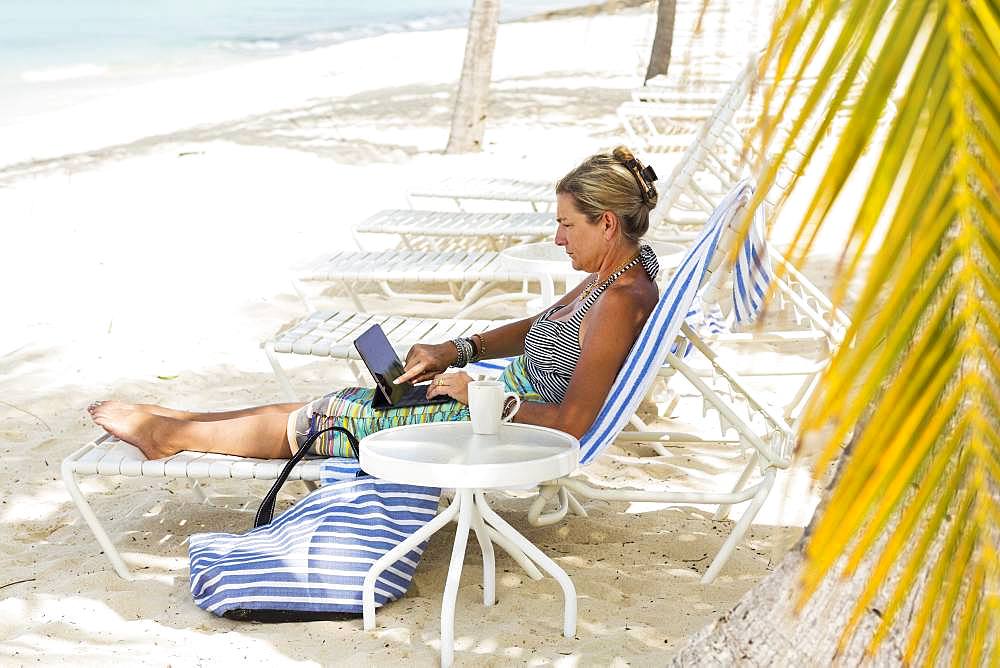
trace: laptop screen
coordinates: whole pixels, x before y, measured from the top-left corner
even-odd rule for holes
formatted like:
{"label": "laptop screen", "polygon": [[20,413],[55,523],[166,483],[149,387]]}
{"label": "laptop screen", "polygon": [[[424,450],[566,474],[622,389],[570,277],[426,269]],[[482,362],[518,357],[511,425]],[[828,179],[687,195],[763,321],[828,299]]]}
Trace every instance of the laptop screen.
{"label": "laptop screen", "polygon": [[355,346],[376,382],[389,401],[394,404],[409,391],[411,383],[393,384],[394,380],[403,373],[403,364],[395,352],[379,324],[375,324],[354,341]]}

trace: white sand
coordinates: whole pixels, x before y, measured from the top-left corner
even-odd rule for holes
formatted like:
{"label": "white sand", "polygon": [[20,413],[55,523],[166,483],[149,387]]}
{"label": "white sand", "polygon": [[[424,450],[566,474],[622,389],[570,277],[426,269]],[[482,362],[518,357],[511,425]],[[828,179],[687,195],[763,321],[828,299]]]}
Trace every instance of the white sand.
{"label": "white sand", "polygon": [[[348,226],[380,208],[404,206],[410,184],[466,172],[553,180],[589,153],[622,140],[613,109],[640,80],[654,19],[650,9],[607,16],[504,25],[498,41],[491,117],[484,154],[442,156],[465,34],[460,30],[390,35],[137,89],[26,125],[0,129],[3,163],[19,165],[0,172],[0,215],[6,234],[0,250],[3,320],[0,336],[0,539],[3,573],[0,588],[0,664],[149,665],[434,664],[437,660],[439,611],[453,528],[433,538],[408,596],[379,612],[377,630],[367,634],[359,621],[267,626],[223,621],[195,607],[187,590],[186,536],[199,530],[238,531],[250,526],[250,514],[196,504],[186,483],[90,477],[81,486],[142,581],[128,584],[117,577],[68,498],[58,474],[61,459],[97,434],[83,409],[91,400],[108,397],[211,409],[271,402],[280,396],[258,343],[303,311],[285,279],[297,262],[349,245]],[[770,569],[770,556],[791,544],[814,507],[801,470],[786,479],[790,501],[773,497],[716,584],[701,586],[697,580],[730,528],[699,509],[590,502],[589,515],[542,529],[527,525],[525,499],[497,498],[498,510],[569,572],[580,594],[577,638],[561,638],[559,589],[552,580],[530,581],[506,555],[498,555],[498,606],[481,607],[481,564],[470,546],[458,602],[457,659],[461,664],[658,665],[689,634],[721,614]],[[719,464],[726,480],[738,473],[738,463],[707,455],[644,465],[617,449],[586,472],[649,488],[666,480],[698,487]],[[303,396],[318,395],[350,379],[335,362],[296,361],[288,365]],[[212,490],[258,498],[266,486],[227,483]],[[696,421],[695,405],[684,396],[677,417]],[[323,303],[347,304],[331,292]]]}

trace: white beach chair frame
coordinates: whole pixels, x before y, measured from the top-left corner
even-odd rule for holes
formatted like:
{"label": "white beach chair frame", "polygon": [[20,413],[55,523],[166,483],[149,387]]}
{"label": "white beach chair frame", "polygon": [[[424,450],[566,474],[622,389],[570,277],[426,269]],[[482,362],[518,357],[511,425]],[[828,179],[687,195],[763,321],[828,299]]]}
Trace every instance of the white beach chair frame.
{"label": "white beach chair frame", "polygon": [[[553,303],[555,296],[552,275],[517,273],[502,269],[498,254],[489,252],[453,251],[439,253],[410,251],[387,251],[383,253],[344,253],[314,269],[307,277],[343,280],[358,311],[313,311],[305,298],[309,314],[273,339],[264,342],[262,346],[285,398],[293,400],[298,398],[280,362],[279,354],[299,354],[350,360],[358,360],[352,341],[371,325],[380,324],[403,356],[414,343],[431,340],[447,340],[480,332],[508,321],[474,320],[466,317],[474,311],[493,303],[538,298],[526,288],[531,280],[541,283],[543,304]],[[715,334],[704,338],[717,345],[764,344],[776,345],[814,343],[823,346],[822,361],[804,368],[742,370],[742,376],[804,375],[803,388],[821,371],[832,351],[840,345],[850,320],[840,311],[835,311],[829,299],[761,237],[759,243],[764,245],[778,271],[771,276],[779,309],[790,307],[801,330],[756,330]],[[423,282],[452,281],[453,289],[460,279],[476,282],[459,304],[459,312],[451,318],[418,318],[368,312],[347,280],[364,276],[365,280],[410,278]],[[521,293],[506,293],[475,301],[496,282],[505,280],[523,280]],[[362,385],[369,381],[360,366],[350,364],[356,378]],[[706,293],[722,293],[726,288],[720,284],[706,288]],[[756,233],[763,234],[764,223],[761,217]],[[711,375],[711,369],[700,369],[699,373]],[[566,283],[568,275],[555,277]]]}
{"label": "white beach chair frame", "polygon": [[[742,149],[739,133],[733,125],[733,120],[755,84],[756,70],[756,58],[751,58],[717,104],[709,120],[704,123],[666,180],[661,180],[658,185],[662,184],[657,204],[652,214],[651,237],[676,236],[675,225],[696,225],[713,210],[721,192],[706,191],[696,177],[702,171],[709,171],[718,182],[723,193],[745,176],[740,160]],[[645,108],[652,111],[658,108],[650,104]]]}
{"label": "white beach chair frame", "polygon": [[[599,486],[574,477],[556,480],[542,485],[528,512],[529,522],[535,526],[546,526],[561,521],[570,512],[579,516],[588,515],[578,498],[612,501],[719,505],[712,519],[726,520],[733,505],[749,501],[749,505],[732,529],[701,579],[702,584],[712,583],[734,552],[771,491],[778,470],[789,468],[796,434],[783,415],[757,396],[739,376],[723,367],[709,347],[694,333],[685,327],[685,336],[712,363],[717,379],[723,379],[728,387],[718,389],[706,382],[698,372],[675,354],[667,354],[667,363],[696,387],[705,402],[718,412],[723,429],[734,429],[738,435],[735,442],[719,439],[717,443],[733,443],[741,450],[750,449],[753,454],[730,492],[652,491]],[[622,431],[615,440],[629,442],[649,442],[663,449],[664,442],[673,446],[698,442],[665,431]],[[751,485],[746,485],[757,468],[760,480]],[[555,510],[544,510],[553,501],[558,502]],[[658,454],[667,455],[666,450],[657,448]],[[804,401],[809,397],[802,395],[798,401]],[[740,404],[744,410],[743,416],[739,411]]]}
{"label": "white beach chair frame", "polygon": [[[202,489],[199,481],[226,479],[255,480],[275,480],[288,460],[283,459],[263,460],[210,453],[182,452],[165,459],[148,460],[138,448],[118,440],[108,434],[104,434],[75,451],[64,459],[61,466],[61,476],[73,502],[119,576],[131,582],[135,577],[81,490],[77,480],[78,476],[123,476],[129,478],[184,478],[192,481],[195,498],[202,502],[210,501]],[[318,460],[304,460],[294,467],[288,479],[304,481],[309,485],[320,480],[321,471]]]}
{"label": "white beach chair frame", "polygon": [[[355,227],[353,231],[358,248],[365,246],[357,235],[367,233],[399,235],[403,249],[394,253],[344,252],[323,260],[300,276],[304,281],[325,280],[340,281],[358,311],[368,311],[353,283],[376,282],[385,296],[419,301],[459,301],[459,319],[496,302],[515,300],[527,301],[539,296],[529,291],[529,283],[539,282],[539,293],[544,303],[551,303],[555,295],[551,274],[505,271],[496,252],[518,242],[541,240],[553,236],[553,217],[546,213],[479,213],[414,210],[381,210]],[[707,192],[695,179],[699,172],[711,171],[724,192],[742,177],[738,167],[730,164],[725,155],[739,155],[738,139],[732,139],[731,121],[754,83],[755,59],[750,60],[691,140],[667,181],[660,180],[661,194],[649,235],[650,239],[666,241],[689,240],[714,208],[714,202],[723,193]],[[451,198],[458,204],[467,199],[497,200],[551,203],[556,198],[549,184],[499,179],[443,180],[436,189],[413,191],[413,196]],[[449,294],[397,292],[389,285],[389,281],[448,282]],[[482,294],[503,281],[522,281],[521,291],[479,301]],[[416,249],[416,245],[426,246],[428,239],[462,248],[444,248],[435,253]],[[310,311],[314,310],[305,289],[293,279],[295,290]],[[483,251],[468,247],[485,242],[491,250]]]}
{"label": "white beach chair frame", "polygon": [[424,186],[417,186],[409,192],[408,198],[413,209],[413,199],[443,200],[453,202],[459,211],[464,211],[470,201],[489,202],[523,203],[530,206],[532,212],[546,212],[551,211],[556,200],[554,189],[555,183],[493,177],[482,178],[452,177]]}
{"label": "white beach chair frame", "polygon": [[[612,500],[678,503],[720,504],[715,517],[725,519],[732,504],[750,501],[750,505],[735,527],[703,577],[703,582],[712,582],[731,555],[771,490],[777,470],[788,466],[794,433],[783,414],[762,400],[734,373],[724,368],[707,344],[685,325],[681,327],[685,337],[677,339],[683,347],[685,338],[706,357],[712,366],[712,374],[727,384],[722,392],[704,380],[701,374],[675,354],[667,355],[670,371],[682,374],[702,395],[705,401],[719,413],[722,430],[735,429],[736,440],[719,439],[719,443],[730,443],[741,449],[750,449],[754,452],[731,492],[657,492],[604,489],[570,478],[543,485],[541,494],[532,504],[528,518],[532,524],[543,525],[559,521],[570,511],[586,515],[585,509],[574,496]],[[291,330],[264,346],[279,381],[290,400],[296,396],[275,355],[277,351],[357,359],[352,342],[355,337],[377,321],[386,328],[400,353],[419,340],[437,340],[469,335],[500,324],[489,321],[435,320],[383,315],[330,312],[315,316],[313,324],[307,324],[299,331]],[[630,420],[639,430],[619,433],[613,440],[653,441],[653,448],[662,447],[658,441],[669,441],[672,446],[684,442],[675,435],[651,430],[633,415]],[[718,265],[727,254],[726,248],[716,250],[714,282],[719,282]],[[748,482],[755,469],[761,469],[761,479],[748,487]],[[544,508],[553,498],[560,504],[555,511],[544,512]],[[527,558],[522,555],[514,555],[520,564]],[[805,399],[804,390],[795,402]],[[816,387],[811,381],[804,388]]]}
{"label": "white beach chair frame", "polygon": [[364,247],[357,235],[361,233],[389,234],[398,235],[402,246],[407,249],[419,249],[420,243],[430,237],[437,242],[435,249],[441,251],[443,241],[466,249],[472,243],[478,243],[494,250],[500,250],[513,244],[540,240],[553,235],[554,217],[553,213],[537,212],[495,212],[481,213],[437,211],[412,209],[392,209],[378,212],[355,226],[352,231],[358,248]]}
{"label": "white beach chair frame", "polygon": [[[585,510],[575,497],[689,503],[719,503],[718,517],[724,517],[729,505],[749,500],[751,504],[702,579],[707,582],[714,578],[736,546],[773,485],[775,470],[786,466],[792,432],[777,413],[755,397],[736,377],[717,365],[717,371],[730,382],[730,389],[741,397],[750,411],[748,418],[743,418],[721,394],[704,381],[681,359],[672,355],[666,359],[701,391],[706,400],[719,411],[725,423],[739,433],[737,448],[753,448],[754,454],[733,490],[727,493],[657,492],[603,490],[575,479],[555,481],[542,486],[542,495],[529,508],[529,522],[547,525],[564,517],[568,511],[585,515]],[[250,460],[231,456],[185,452],[164,460],[147,461],[137,449],[103,435],[67,457],[62,466],[63,477],[72,498],[118,574],[128,580],[135,578],[80,490],[76,480],[77,475],[121,475],[133,477],[183,477],[195,480],[198,495],[198,480],[228,478],[273,480],[284,465],[285,460]],[[305,462],[294,470],[291,478],[306,481],[318,480],[323,476],[319,462]],[[509,552],[531,577],[541,577],[531,560],[514,546],[500,542],[500,546]],[[749,487],[745,485],[756,466],[762,470],[761,480]],[[334,465],[342,467],[348,476],[356,470],[357,463],[348,460]],[[554,497],[560,504],[556,511],[542,512],[545,504]],[[610,439],[640,437],[638,432],[617,433]],[[710,355],[710,349],[697,342],[694,333],[685,332],[690,340]],[[479,332],[483,322],[471,321],[456,327],[469,326]],[[444,334],[443,328],[457,325],[440,322],[430,326]],[[705,277],[718,270],[716,265],[708,267]],[[358,328],[366,323],[355,322],[345,328]],[[720,248],[717,258],[725,254]],[[762,420],[767,425],[760,430]]]}
{"label": "white beach chair frame", "polygon": [[[581,274],[567,265],[563,273],[512,268],[499,252],[482,250],[429,251],[394,249],[383,251],[344,251],[321,259],[302,271],[291,283],[309,312],[315,310],[304,284],[316,282],[335,282],[343,288],[358,312],[368,312],[361,286],[375,284],[379,292],[387,297],[417,302],[439,302],[454,301],[457,309],[453,317],[464,318],[477,311],[495,304],[540,299],[547,304],[556,299],[556,283],[566,286],[581,280]],[[448,292],[404,292],[392,287],[390,283],[429,285],[447,284]],[[506,292],[488,297],[483,296],[503,283],[521,282],[520,292]],[[537,290],[530,289],[537,284]]]}
{"label": "white beach chair frame", "polygon": [[[693,187],[693,197],[703,197],[709,206],[697,208],[706,214],[714,208],[710,203],[711,195],[720,195],[743,177],[718,148],[728,146],[732,155],[739,156],[741,147],[738,137],[734,139],[733,121],[755,84],[756,60],[754,55],[746,62],[736,78],[730,82],[724,95],[707,112],[700,104],[686,105],[685,113],[694,127],[679,140],[670,140],[672,148],[685,151],[668,180],[659,182],[660,189],[666,187],[666,207],[658,206],[659,211],[667,212],[682,201],[682,197]],[[462,213],[469,201],[492,202],[520,202],[530,206],[533,212],[550,211],[556,200],[553,183],[512,179],[452,177],[428,186],[414,188],[408,195],[412,199],[451,200]],[[364,223],[356,231],[401,234],[405,244],[417,237],[495,237],[494,248],[502,248],[514,238],[527,236],[513,224],[515,214],[492,214],[496,216],[512,216],[510,225],[499,219],[490,225],[463,225],[449,218],[450,212],[423,212],[414,213],[412,222],[394,226]],[[661,107],[648,103],[639,103],[639,115],[652,130],[644,133],[627,113],[622,118],[627,137],[637,146],[655,150],[655,139],[650,138],[655,129],[651,119],[658,114],[678,114],[678,106]],[[710,169],[713,173],[722,168],[724,176],[720,192],[709,194],[700,189],[694,178],[697,172]],[[671,222],[699,227],[704,217],[691,220],[679,219]],[[424,222],[420,218],[437,214],[441,218]],[[662,234],[656,238],[669,240],[670,235]],[[626,103],[621,109],[631,109],[632,103]],[[660,202],[664,203],[664,194],[661,190]],[[400,217],[406,214],[401,211],[394,214]]]}
{"label": "white beach chair frame", "polygon": [[372,325],[379,324],[402,359],[413,344],[426,341],[445,341],[478,333],[511,321],[504,321],[449,318],[420,318],[383,314],[361,313],[350,311],[320,311],[309,315],[275,338],[264,342],[262,346],[284,396],[289,401],[299,400],[280,362],[279,354],[298,354],[346,360],[360,385],[371,385],[370,377],[358,362],[360,358],[353,341]]}

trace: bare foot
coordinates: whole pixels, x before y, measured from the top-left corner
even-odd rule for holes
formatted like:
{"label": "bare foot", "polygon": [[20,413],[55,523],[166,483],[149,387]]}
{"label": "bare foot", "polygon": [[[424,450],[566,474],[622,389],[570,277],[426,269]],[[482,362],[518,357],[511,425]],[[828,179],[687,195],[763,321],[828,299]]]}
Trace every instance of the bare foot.
{"label": "bare foot", "polygon": [[176,420],[152,414],[138,409],[132,405],[114,401],[106,401],[91,405],[88,409],[91,413],[95,423],[119,439],[137,447],[150,459],[158,459],[170,456],[179,452],[181,448],[171,445],[170,438]]}
{"label": "bare foot", "polygon": [[179,418],[178,411],[151,404],[133,404],[111,400],[102,400],[91,403],[86,410],[93,416],[99,408],[104,407],[110,409],[127,409],[136,410],[160,416]]}

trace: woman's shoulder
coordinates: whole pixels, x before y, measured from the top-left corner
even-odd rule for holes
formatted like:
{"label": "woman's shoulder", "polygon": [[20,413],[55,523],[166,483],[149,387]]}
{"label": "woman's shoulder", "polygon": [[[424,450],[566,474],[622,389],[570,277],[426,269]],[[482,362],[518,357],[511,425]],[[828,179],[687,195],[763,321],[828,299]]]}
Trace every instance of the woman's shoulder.
{"label": "woman's shoulder", "polygon": [[643,321],[652,312],[659,298],[657,285],[643,275],[634,279],[626,281],[619,280],[610,286],[598,303],[604,302],[602,310],[616,315],[622,313],[641,313]]}

